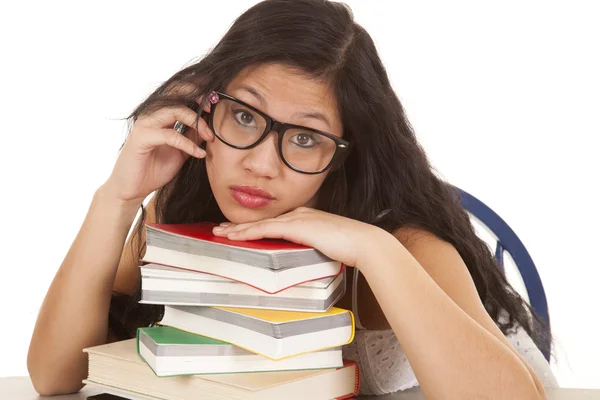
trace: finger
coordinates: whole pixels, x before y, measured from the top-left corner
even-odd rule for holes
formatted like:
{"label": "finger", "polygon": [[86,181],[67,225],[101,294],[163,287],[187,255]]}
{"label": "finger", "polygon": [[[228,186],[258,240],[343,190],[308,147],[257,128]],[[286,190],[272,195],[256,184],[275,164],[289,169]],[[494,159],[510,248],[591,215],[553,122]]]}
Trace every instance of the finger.
{"label": "finger", "polygon": [[227,223],[223,223],[218,226],[213,227],[213,234],[217,235],[218,236],[227,236],[228,233],[237,230],[246,228],[257,222],[252,222],[248,223],[238,224]]}
{"label": "finger", "polygon": [[[181,134],[185,134],[189,138],[196,141],[195,134],[200,140],[209,141],[214,141],[214,134],[207,125],[206,121],[202,118],[193,110],[188,107],[182,106],[178,107],[165,107],[149,115],[142,117],[139,122],[143,125],[148,126],[173,129]],[[191,127],[195,132],[189,132]]]}
{"label": "finger", "polygon": [[243,230],[257,224],[263,224],[273,222],[288,222],[292,220],[291,218],[286,218],[284,215],[276,217],[263,220],[245,223],[239,224],[234,224],[227,222],[221,224],[213,228],[213,234],[220,236],[225,236],[231,232],[235,232]]}
{"label": "finger", "polygon": [[[198,139],[204,141],[211,142],[215,140],[214,132],[210,128],[206,120],[202,118],[200,113],[196,119],[193,126],[189,126],[197,132],[193,134],[197,136],[191,139],[195,141]],[[196,100],[195,105],[190,105],[189,107],[196,112],[202,105],[202,96]],[[210,109],[206,110],[202,109],[201,112],[205,111],[210,112]]]}
{"label": "finger", "polygon": [[[213,132],[209,127],[205,120],[201,118],[198,118],[193,125],[189,127],[180,121],[176,121],[173,127],[174,130],[178,132],[195,141],[197,140],[211,142],[215,140],[215,137]],[[193,133],[189,132],[193,129]]]}
{"label": "finger", "polygon": [[212,142],[215,140],[215,136],[213,131],[209,128],[208,124],[201,118],[200,117],[195,128],[199,135],[200,139],[208,142]]}
{"label": "finger", "polygon": [[193,141],[198,144],[204,141],[211,142],[215,140],[213,132],[207,127],[205,122],[202,120],[198,124],[193,127],[189,127],[178,121],[175,123],[173,129],[177,132],[184,135],[189,139]]}
{"label": "finger", "polygon": [[[239,226],[234,229],[229,231],[226,235],[243,235],[246,239],[250,237],[265,237],[278,238],[280,237],[280,233],[285,226],[288,225],[289,221],[273,219],[259,221],[242,227]],[[274,236],[268,236],[270,235],[276,235]]]}
{"label": "finger", "polygon": [[265,238],[280,239],[304,245],[308,245],[303,236],[301,230],[295,224],[285,221],[262,221],[253,225],[241,230],[228,233],[227,238],[231,240],[257,240]]}
{"label": "finger", "polygon": [[197,113],[188,107],[182,106],[177,107],[165,107],[149,115],[140,118],[141,125],[164,128],[172,128],[182,133],[185,131],[184,126],[190,127],[198,131],[202,139],[207,139],[211,140],[213,133],[208,127],[204,119],[200,118]]}
{"label": "finger", "polygon": [[[278,222],[272,220],[265,220],[249,224],[240,224],[235,229],[226,231],[225,234],[229,239],[240,240],[258,240],[266,237],[273,238],[281,238],[281,229],[277,229]],[[269,236],[264,236],[268,232],[272,234]]]}
{"label": "finger", "polygon": [[260,223],[273,222],[291,222],[297,219],[304,219],[310,213],[315,212],[314,208],[300,207],[289,211],[276,217],[263,220],[239,224],[234,224],[230,222],[224,222],[217,226],[213,227],[213,234],[216,236],[227,236],[231,232],[237,232],[248,228],[253,225]]}
{"label": "finger", "polygon": [[147,145],[151,147],[157,147],[163,145],[167,145],[178,149],[196,158],[202,158],[206,156],[206,152],[190,139],[172,129],[163,129],[159,130],[151,130],[152,133],[147,135]]}

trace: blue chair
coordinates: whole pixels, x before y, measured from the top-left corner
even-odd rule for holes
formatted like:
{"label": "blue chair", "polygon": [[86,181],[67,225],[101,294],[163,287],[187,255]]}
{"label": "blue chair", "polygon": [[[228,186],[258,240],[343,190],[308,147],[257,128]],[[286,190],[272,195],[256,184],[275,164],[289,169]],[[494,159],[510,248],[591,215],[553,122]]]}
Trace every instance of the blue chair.
{"label": "blue chair", "polygon": [[[497,239],[495,257],[500,268],[504,271],[504,251],[507,251],[513,259],[524,282],[530,302],[531,308],[550,326],[548,307],[545,292],[539,275],[533,261],[522,242],[515,233],[503,219],[482,202],[470,194],[463,190],[456,188],[461,196],[461,204],[468,212],[474,216],[490,229]],[[549,362],[550,358],[550,352],[543,351],[545,357]],[[548,339],[547,348],[550,349],[550,342]]]}

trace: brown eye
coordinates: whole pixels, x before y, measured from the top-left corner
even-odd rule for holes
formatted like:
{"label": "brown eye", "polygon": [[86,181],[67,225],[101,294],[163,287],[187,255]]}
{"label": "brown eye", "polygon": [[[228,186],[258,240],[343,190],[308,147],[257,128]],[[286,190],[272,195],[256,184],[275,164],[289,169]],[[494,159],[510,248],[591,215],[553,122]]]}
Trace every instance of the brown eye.
{"label": "brown eye", "polygon": [[306,149],[311,148],[319,144],[315,135],[308,133],[299,133],[290,138],[292,142],[293,143],[298,146]]}
{"label": "brown eye", "polygon": [[244,126],[251,126],[255,121],[255,119],[253,115],[247,111],[243,110],[237,110],[235,111],[234,112],[234,117],[237,123]]}

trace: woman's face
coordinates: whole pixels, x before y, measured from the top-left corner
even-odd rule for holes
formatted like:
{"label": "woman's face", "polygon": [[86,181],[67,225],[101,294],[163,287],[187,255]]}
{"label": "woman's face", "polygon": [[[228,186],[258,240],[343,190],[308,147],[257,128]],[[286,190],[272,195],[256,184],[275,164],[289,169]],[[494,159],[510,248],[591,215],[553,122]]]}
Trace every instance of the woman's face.
{"label": "woman's face", "polygon": [[[241,150],[230,147],[217,139],[206,146],[207,155],[206,160],[207,173],[214,196],[225,217],[233,223],[249,222],[274,217],[302,206],[314,207],[316,203],[317,193],[328,172],[312,175],[297,172],[286,166],[279,156],[277,133],[272,131],[261,143],[251,149]],[[278,64],[269,64],[250,67],[244,70],[227,85],[225,93],[249,104],[280,122],[299,125],[330,133],[341,138],[343,130],[334,96],[327,84],[309,78],[286,66]]]}

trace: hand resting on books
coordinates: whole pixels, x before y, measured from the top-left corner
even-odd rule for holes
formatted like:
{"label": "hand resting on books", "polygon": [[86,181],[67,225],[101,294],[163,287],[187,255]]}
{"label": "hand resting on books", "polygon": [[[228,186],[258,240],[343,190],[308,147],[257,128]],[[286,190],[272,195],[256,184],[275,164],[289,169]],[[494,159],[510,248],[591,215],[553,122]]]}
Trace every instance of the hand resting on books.
{"label": "hand resting on books", "polygon": [[394,247],[400,245],[389,233],[378,227],[352,219],[329,213],[305,207],[301,207],[277,217],[254,222],[239,224],[224,223],[214,228],[213,233],[217,236],[226,237],[231,240],[256,240],[265,238],[282,239],[317,249],[330,258],[350,266],[360,268],[364,256],[372,252],[374,248],[392,239]]}

